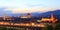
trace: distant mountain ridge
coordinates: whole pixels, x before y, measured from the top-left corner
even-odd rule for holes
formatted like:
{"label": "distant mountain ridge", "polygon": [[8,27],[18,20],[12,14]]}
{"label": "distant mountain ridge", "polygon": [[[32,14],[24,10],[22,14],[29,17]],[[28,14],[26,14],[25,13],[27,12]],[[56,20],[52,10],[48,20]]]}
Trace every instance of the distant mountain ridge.
{"label": "distant mountain ridge", "polygon": [[[47,16],[51,14],[51,12],[55,15],[60,15],[60,8],[59,10],[51,11],[41,13],[43,12],[34,12],[30,13],[32,17],[33,16],[39,17],[42,16]],[[0,8],[0,16],[2,16],[4,12],[6,13],[7,16],[19,16],[24,15],[24,16],[28,13],[21,14],[23,13],[14,14],[10,11],[6,11],[6,12],[4,10],[4,8]]]}
{"label": "distant mountain ridge", "polygon": [[54,11],[50,11],[40,14],[46,16],[51,15],[52,12],[54,15],[60,15],[60,10],[56,10]]}
{"label": "distant mountain ridge", "polygon": [[[55,15],[60,15],[60,10],[56,10],[54,11],[50,11],[42,13],[38,12],[29,13],[32,15],[30,16],[37,16],[35,17],[44,16],[48,16],[52,13]],[[28,13],[23,13],[25,14],[10,14],[13,16],[17,16],[26,15]]]}

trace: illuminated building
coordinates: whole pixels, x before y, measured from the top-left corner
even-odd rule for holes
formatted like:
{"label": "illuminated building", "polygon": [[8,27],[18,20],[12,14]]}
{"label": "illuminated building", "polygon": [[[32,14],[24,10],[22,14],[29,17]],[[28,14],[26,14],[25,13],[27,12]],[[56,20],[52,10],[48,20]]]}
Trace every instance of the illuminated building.
{"label": "illuminated building", "polygon": [[20,18],[31,18],[30,13],[26,13],[28,14],[25,16],[20,16]]}
{"label": "illuminated building", "polygon": [[51,12],[51,18],[43,18],[42,17],[41,22],[50,22],[54,23],[58,20],[56,19],[55,18]]}
{"label": "illuminated building", "polygon": [[14,20],[12,17],[8,16],[7,17],[5,13],[4,13],[2,18],[4,19],[2,20]]}

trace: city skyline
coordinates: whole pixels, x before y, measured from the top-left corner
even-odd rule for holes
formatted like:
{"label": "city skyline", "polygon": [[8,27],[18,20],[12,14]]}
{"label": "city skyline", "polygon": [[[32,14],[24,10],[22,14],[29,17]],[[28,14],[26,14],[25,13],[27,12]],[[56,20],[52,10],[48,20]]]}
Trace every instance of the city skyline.
{"label": "city skyline", "polygon": [[60,30],[60,0],[0,0],[0,30]]}

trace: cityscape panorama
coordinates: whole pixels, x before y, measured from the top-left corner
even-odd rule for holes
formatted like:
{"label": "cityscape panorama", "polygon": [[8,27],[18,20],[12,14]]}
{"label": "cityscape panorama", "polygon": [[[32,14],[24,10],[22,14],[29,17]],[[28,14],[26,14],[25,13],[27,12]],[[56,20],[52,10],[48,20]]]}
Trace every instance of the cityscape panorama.
{"label": "cityscape panorama", "polygon": [[60,0],[0,0],[0,30],[60,30]]}

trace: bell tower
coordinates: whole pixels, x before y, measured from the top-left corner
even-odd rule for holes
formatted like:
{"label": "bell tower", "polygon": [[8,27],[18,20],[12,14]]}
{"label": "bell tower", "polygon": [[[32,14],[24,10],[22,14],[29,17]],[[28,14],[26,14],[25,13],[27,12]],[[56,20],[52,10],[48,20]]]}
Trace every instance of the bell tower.
{"label": "bell tower", "polygon": [[58,20],[57,19],[56,20],[52,12],[51,14],[51,19],[52,23],[54,23]]}
{"label": "bell tower", "polygon": [[6,20],[6,15],[7,14],[3,13],[3,20]]}
{"label": "bell tower", "polygon": [[53,13],[51,13],[51,20],[53,21],[55,19]]}

